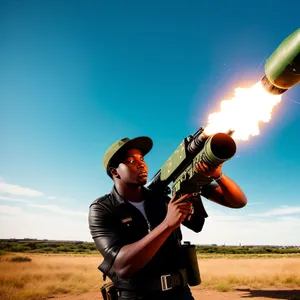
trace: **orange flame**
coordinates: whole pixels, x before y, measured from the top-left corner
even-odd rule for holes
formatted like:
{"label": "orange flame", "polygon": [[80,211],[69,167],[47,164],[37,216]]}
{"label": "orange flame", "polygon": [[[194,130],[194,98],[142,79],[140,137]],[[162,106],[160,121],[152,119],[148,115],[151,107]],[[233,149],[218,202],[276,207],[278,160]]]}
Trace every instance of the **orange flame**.
{"label": "orange flame", "polygon": [[281,95],[273,95],[264,90],[260,80],[256,84],[249,88],[235,88],[235,96],[230,100],[222,100],[220,106],[220,111],[210,114],[208,118],[208,123],[205,128],[204,132],[209,135],[219,132],[227,132],[230,130],[234,130],[233,139],[238,140],[248,140],[250,135],[251,136],[259,135],[259,122],[269,122],[271,119],[271,114],[273,109],[281,100]]}

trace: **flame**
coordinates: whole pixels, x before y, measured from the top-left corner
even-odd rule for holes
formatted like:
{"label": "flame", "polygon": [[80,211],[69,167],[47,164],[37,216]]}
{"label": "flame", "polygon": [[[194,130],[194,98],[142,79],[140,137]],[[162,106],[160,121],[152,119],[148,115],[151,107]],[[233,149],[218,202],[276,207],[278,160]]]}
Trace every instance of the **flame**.
{"label": "flame", "polygon": [[205,134],[210,135],[219,132],[227,132],[230,130],[234,130],[232,138],[236,140],[248,140],[250,135],[251,136],[259,135],[259,122],[269,122],[271,119],[271,114],[273,109],[281,100],[281,95],[273,95],[267,92],[263,87],[261,81],[256,83],[256,84],[249,88],[235,88],[235,96],[230,100],[222,100],[220,106],[220,111],[210,114],[208,118],[208,123],[204,130]]}

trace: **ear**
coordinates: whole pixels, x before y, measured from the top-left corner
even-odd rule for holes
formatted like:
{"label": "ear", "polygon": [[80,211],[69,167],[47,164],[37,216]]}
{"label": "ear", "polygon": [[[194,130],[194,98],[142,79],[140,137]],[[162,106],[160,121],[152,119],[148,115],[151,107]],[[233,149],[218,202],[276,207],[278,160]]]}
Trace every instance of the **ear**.
{"label": "ear", "polygon": [[120,177],[120,175],[118,173],[116,168],[112,168],[111,167],[110,172],[112,175],[114,177],[119,179]]}

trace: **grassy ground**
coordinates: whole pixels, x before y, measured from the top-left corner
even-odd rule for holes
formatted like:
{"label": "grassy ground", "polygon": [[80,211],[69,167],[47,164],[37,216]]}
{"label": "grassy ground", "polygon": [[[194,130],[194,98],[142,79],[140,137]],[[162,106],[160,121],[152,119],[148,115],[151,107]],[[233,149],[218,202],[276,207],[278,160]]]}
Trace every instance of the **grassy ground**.
{"label": "grassy ground", "polygon": [[31,258],[31,262],[15,262],[11,261],[11,257],[21,257],[19,254],[1,256],[0,261],[0,300],[34,299],[38,300],[60,293],[78,293],[98,289],[99,285],[102,281],[101,273],[97,270],[100,260],[99,256],[88,256],[88,257],[76,255],[47,255],[35,254],[21,255],[27,257]]}
{"label": "grassy ground", "polygon": [[210,254],[197,254],[197,257],[200,259],[215,259],[219,258],[221,259],[225,258],[236,259],[253,259],[257,258],[264,259],[268,259],[273,258],[271,259],[282,258],[300,258],[300,253],[284,254],[223,254],[214,253]]}
{"label": "grassy ground", "polygon": [[[102,281],[102,277],[97,268],[101,261],[100,255],[81,255],[77,254],[69,255],[49,255],[27,253],[17,254],[0,255],[0,300],[34,299],[38,300],[64,293],[71,294],[76,294],[88,291],[98,291]],[[202,280],[202,287],[209,288],[224,292],[229,291],[236,287],[265,288],[269,287],[276,288],[282,288],[286,287],[293,288],[300,286],[300,255],[284,255],[279,256],[261,255],[246,256],[236,255],[225,255],[199,255],[199,264]],[[16,259],[16,257],[23,257],[23,259]],[[15,257],[15,261],[11,260]]]}
{"label": "grassy ground", "polygon": [[228,291],[234,288],[240,287],[257,288],[255,289],[266,288],[281,288],[290,287],[292,288],[300,286],[300,257],[284,257],[270,258],[264,257],[262,258],[253,258],[249,259],[243,258],[219,258],[199,260],[199,265],[203,279],[202,286],[205,287],[217,289],[219,291]]}

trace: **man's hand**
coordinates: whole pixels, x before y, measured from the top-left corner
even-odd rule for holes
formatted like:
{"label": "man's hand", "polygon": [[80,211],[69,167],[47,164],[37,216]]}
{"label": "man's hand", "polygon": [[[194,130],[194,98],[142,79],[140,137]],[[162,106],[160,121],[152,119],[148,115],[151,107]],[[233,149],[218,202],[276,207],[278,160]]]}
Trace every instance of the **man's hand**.
{"label": "man's hand", "polygon": [[188,201],[189,194],[186,194],[177,199],[176,198],[176,194],[174,194],[168,205],[168,211],[166,217],[164,221],[167,225],[169,227],[175,229],[180,226],[180,225],[186,217],[190,213],[192,209],[192,205],[190,201]]}
{"label": "man's hand", "polygon": [[176,199],[176,193],[169,202],[167,214],[164,220],[150,232],[141,239],[133,243],[125,245],[121,248],[114,262],[113,268],[118,277],[129,278],[149,262],[174,230],[175,229],[180,226],[184,219],[191,211],[191,203],[187,200],[191,195],[190,193]]}
{"label": "man's hand", "polygon": [[210,170],[206,163],[204,162],[198,162],[200,163],[196,163],[195,167],[195,171],[196,173],[203,174],[205,176],[209,176],[213,178],[219,178],[221,176],[222,170],[222,165],[219,165],[216,169]]}

